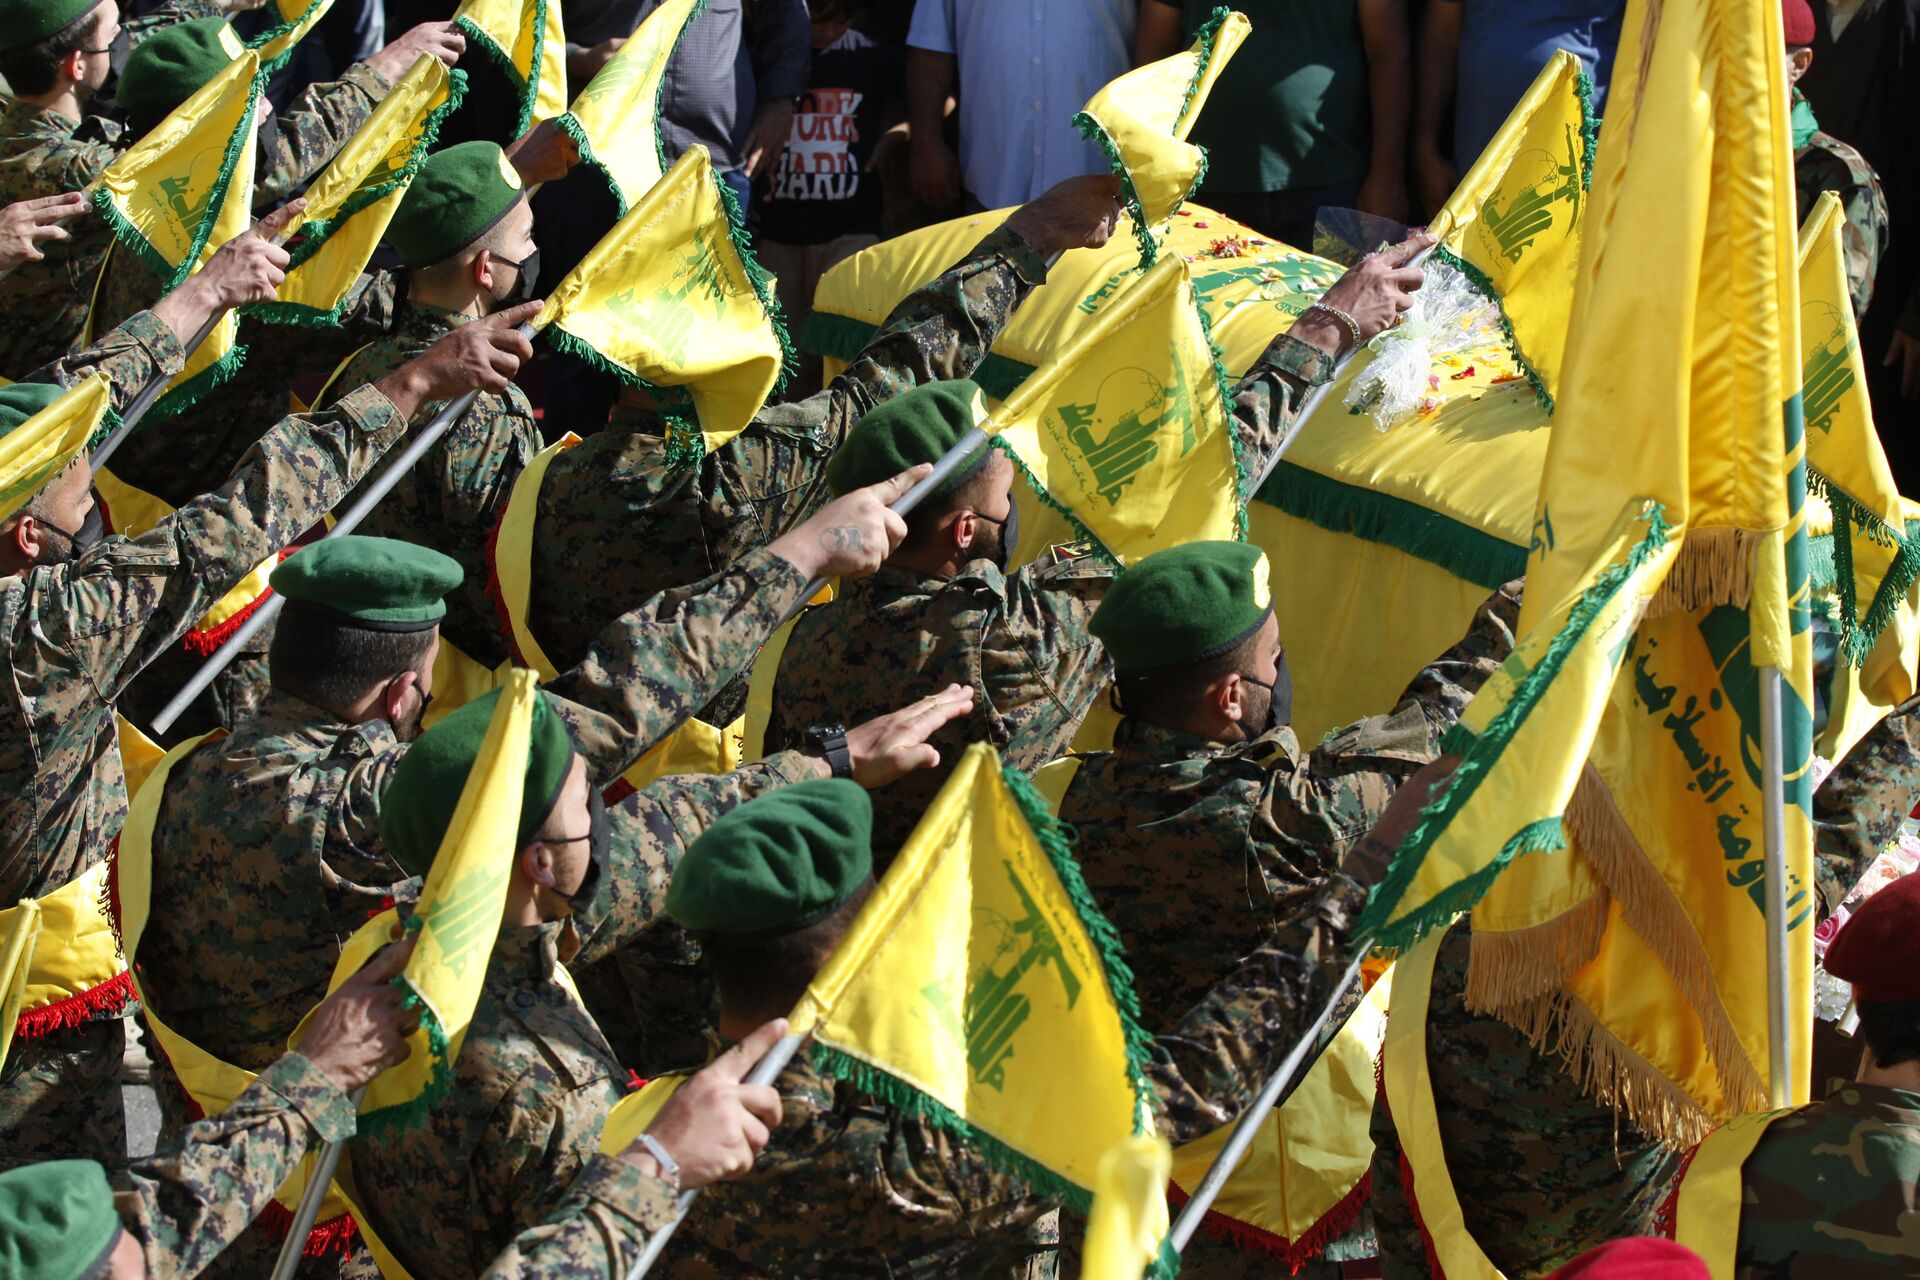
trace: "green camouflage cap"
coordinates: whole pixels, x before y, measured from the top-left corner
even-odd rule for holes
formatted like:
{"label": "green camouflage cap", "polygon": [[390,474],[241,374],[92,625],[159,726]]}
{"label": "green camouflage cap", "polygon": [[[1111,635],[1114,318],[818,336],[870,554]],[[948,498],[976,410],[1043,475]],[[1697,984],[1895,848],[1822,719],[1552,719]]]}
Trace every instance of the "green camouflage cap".
{"label": "green camouflage cap", "polygon": [[772,936],[790,932],[821,919],[850,900],[872,876],[872,805],[864,789],[848,779],[821,779],[801,783],[759,796],[722,816],[690,845],[667,890],[666,913],[687,930],[739,936]]}
{"label": "green camouflage cap", "polygon": [[399,632],[427,630],[437,624],[447,613],[444,597],[460,585],[464,573],[458,562],[439,552],[402,541],[372,536],[345,535],[326,539],[293,554],[273,570],[268,583],[290,603],[334,615],[336,621],[375,630]]}
{"label": "green camouflage cap", "polygon": [[453,145],[428,157],[403,197],[387,229],[386,239],[408,268],[425,268],[447,260],[489,233],[526,195],[520,176],[499,145],[485,140]]}
{"label": "green camouflage cap", "polygon": [[[829,461],[825,474],[829,487],[836,496],[889,479],[913,466],[939,461],[969,431],[987,420],[987,410],[983,390],[970,379],[958,379],[924,384],[881,403],[862,417]],[[985,465],[989,446],[983,443],[932,493],[936,497],[952,492]]]}
{"label": "green camouflage cap", "polygon": [[1103,642],[1119,675],[1136,675],[1183,666],[1227,653],[1250,637],[1273,611],[1267,555],[1257,546],[1230,541],[1196,541],[1149,555],[1118,575],[1089,622],[1089,631]]}
{"label": "green camouflage cap", "polygon": [[94,10],[104,0],[0,0],[0,53],[23,49],[47,39]]}
{"label": "green camouflage cap", "polygon": [[151,116],[173,111],[211,81],[244,52],[244,47],[228,22],[219,18],[205,18],[169,26],[136,45],[121,72],[115,96],[120,107],[129,114]]}
{"label": "green camouflage cap", "polygon": [[0,1173],[0,1276],[33,1277],[37,1280],[74,1280],[101,1273],[107,1252],[114,1246],[122,1228],[114,1207],[113,1194],[102,1165],[90,1160],[63,1160],[28,1165]]}

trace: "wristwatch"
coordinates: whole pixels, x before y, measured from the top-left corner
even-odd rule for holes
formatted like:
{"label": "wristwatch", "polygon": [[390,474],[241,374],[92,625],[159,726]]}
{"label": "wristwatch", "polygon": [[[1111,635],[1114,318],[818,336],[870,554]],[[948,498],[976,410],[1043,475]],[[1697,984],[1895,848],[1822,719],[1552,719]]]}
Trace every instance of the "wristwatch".
{"label": "wristwatch", "polygon": [[839,724],[812,726],[805,731],[805,739],[809,749],[816,751],[825,758],[833,778],[851,778],[853,771],[844,725]]}

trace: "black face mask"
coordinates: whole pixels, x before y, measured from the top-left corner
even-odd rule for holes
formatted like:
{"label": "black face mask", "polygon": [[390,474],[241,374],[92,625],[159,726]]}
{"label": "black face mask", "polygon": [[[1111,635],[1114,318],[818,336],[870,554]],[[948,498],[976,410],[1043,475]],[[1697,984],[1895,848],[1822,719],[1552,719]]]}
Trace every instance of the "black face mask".
{"label": "black face mask", "polygon": [[1275,728],[1290,724],[1293,688],[1285,651],[1280,654],[1276,666],[1275,680],[1270,684],[1242,674],[1243,681],[1265,688],[1269,694],[1269,708],[1265,723],[1257,733],[1248,733],[1249,738],[1256,737]]}
{"label": "black face mask", "polygon": [[997,520],[975,511],[976,518],[995,524],[999,530],[999,545],[995,554],[986,558],[1003,572],[1007,570],[1017,545],[1019,516],[1019,508],[1016,502],[1009,506],[1009,513],[1005,520]]}
{"label": "black face mask", "polygon": [[585,838],[589,844],[589,861],[576,888],[563,896],[575,914],[583,913],[594,899],[600,884],[610,870],[610,822],[606,805],[600,791],[590,788],[588,799],[590,830]]}
{"label": "black face mask", "polygon": [[104,521],[100,504],[96,500],[78,530],[70,531],[48,521],[41,520],[42,527],[66,539],[68,546],[62,553],[43,551],[38,562],[42,564],[54,564],[67,563],[84,555],[104,539]]}
{"label": "black face mask", "polygon": [[497,300],[497,309],[509,308],[531,299],[538,280],[540,265],[540,251],[537,247],[518,262],[496,255],[498,262],[517,268],[517,280],[506,295]]}

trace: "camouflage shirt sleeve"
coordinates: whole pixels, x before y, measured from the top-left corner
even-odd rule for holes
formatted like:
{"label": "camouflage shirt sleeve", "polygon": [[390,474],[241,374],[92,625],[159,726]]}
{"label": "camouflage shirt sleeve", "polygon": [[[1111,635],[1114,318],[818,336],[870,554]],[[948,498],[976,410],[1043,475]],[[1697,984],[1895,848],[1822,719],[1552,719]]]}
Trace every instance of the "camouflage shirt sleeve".
{"label": "camouflage shirt sleeve", "polygon": [[621,1159],[597,1154],[570,1186],[565,1197],[546,1221],[521,1233],[481,1276],[480,1280],[620,1280],[632,1269],[651,1235],[673,1219],[677,1202],[668,1182],[646,1175]]}
{"label": "camouflage shirt sleeve", "polygon": [[1056,564],[1031,564],[1007,578],[1004,608],[986,639],[983,666],[995,661],[994,650],[1019,669],[1012,680],[992,676],[986,681],[994,710],[1010,737],[1005,761],[1029,773],[1064,754],[1097,694],[1111,682],[1112,669],[1104,648],[1087,627],[1112,580],[1114,568],[1089,556]]}
{"label": "camouflage shirt sleeve", "polygon": [[405,431],[406,421],[378,389],[363,386],[323,413],[289,416],[261,438],[222,488],[180,508],[137,539],[112,538],[54,573],[32,575],[29,606],[48,640],[63,648],[92,679],[102,700],[113,701],[148,662],[178,641],[207,609],[267,556],[288,545],[317,522]]}
{"label": "camouflage shirt sleeve", "polygon": [[702,708],[750,662],[806,588],[806,579],[789,561],[762,547],[722,572],[694,584],[658,594],[616,620],[596,640],[584,660],[544,687],[556,698],[596,786],[607,786],[649,749]]}
{"label": "camouflage shirt sleeve", "polygon": [[1349,936],[1366,902],[1367,890],[1343,872],[1336,872],[1312,912],[1283,927],[1244,960],[1168,1033],[1156,1038],[1146,1073],[1161,1105],[1159,1132],[1177,1147],[1233,1122],[1248,1108],[1287,1052],[1302,1038],[1334,994],[1333,987],[1349,961]]}
{"label": "camouflage shirt sleeve", "polygon": [[1900,705],[1862,737],[1814,792],[1815,868],[1819,918],[1827,918],[1844,900],[1874,860],[1899,833],[1902,822],[1920,800],[1920,696]]}
{"label": "camouflage shirt sleeve", "polygon": [[1336,368],[1333,359],[1310,344],[1284,333],[1277,335],[1233,390],[1232,411],[1236,433],[1236,445],[1243,474],[1241,502],[1249,501],[1268,459],[1281,446],[1305,398],[1304,393],[1332,380]]}
{"label": "camouflage shirt sleeve", "polygon": [[251,1224],[310,1146],[314,1135],[325,1141],[345,1141],[355,1133],[355,1109],[345,1093],[301,1055],[290,1053],[263,1071],[227,1109],[178,1133],[153,1155],[130,1165],[131,1204],[121,1212],[128,1231],[139,1241],[152,1280],[188,1280]]}
{"label": "camouflage shirt sleeve", "polygon": [[474,1205],[482,1220],[508,1227],[530,1228],[554,1214],[573,1182],[597,1153],[598,1138],[609,1102],[599,1090],[556,1088],[542,1091],[535,1106],[526,1090],[511,1089],[496,1109],[469,1161],[468,1172],[474,1191]]}
{"label": "camouflage shirt sleeve", "polygon": [[46,383],[69,387],[95,373],[104,373],[112,383],[112,403],[115,413],[122,412],[150,381],[159,376],[172,377],[184,367],[185,353],[180,342],[169,327],[148,310],[137,313],[89,347],[62,358],[27,375],[20,381]]}
{"label": "camouflage shirt sleeve", "polygon": [[593,963],[634,940],[661,916],[669,883],[686,847],[723,814],[763,793],[818,776],[811,761],[799,752],[789,750],[723,775],[687,775],[661,779],[609,808],[611,831],[610,870],[602,879],[595,899],[577,923],[584,944],[568,966],[576,969]]}
{"label": "camouflage shirt sleeve", "polygon": [[135,46],[159,31],[182,22],[211,17],[225,17],[225,11],[213,0],[171,0],[143,17],[123,19],[122,28],[127,34],[131,46]]}
{"label": "camouflage shirt sleeve", "polygon": [[361,125],[391,86],[384,76],[364,64],[354,64],[337,81],[311,85],[277,118],[271,156],[257,172],[254,199],[255,209],[272,205],[293,195],[330,160]]}

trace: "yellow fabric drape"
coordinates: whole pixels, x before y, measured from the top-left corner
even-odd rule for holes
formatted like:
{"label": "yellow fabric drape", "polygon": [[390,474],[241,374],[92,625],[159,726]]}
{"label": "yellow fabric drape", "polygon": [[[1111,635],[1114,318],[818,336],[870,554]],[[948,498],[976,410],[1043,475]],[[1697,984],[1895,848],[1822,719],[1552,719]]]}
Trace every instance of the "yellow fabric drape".
{"label": "yellow fabric drape", "polygon": [[533,122],[561,115],[566,109],[566,44],[558,0],[463,0],[452,20],[508,75],[518,93],[518,111],[515,135],[523,133]]}
{"label": "yellow fabric drape", "polygon": [[1168,1175],[1171,1154],[1165,1140],[1156,1136],[1137,1136],[1115,1145],[1103,1156],[1097,1173],[1093,1204],[1086,1230],[1082,1277],[1086,1280],[1138,1280],[1158,1255],[1170,1225],[1163,1191]]}
{"label": "yellow fabric drape", "polygon": [[21,1018],[122,979],[126,969],[114,930],[103,906],[110,866],[103,861],[57,890],[36,899],[25,899],[0,913],[0,1066],[4,1062]]}
{"label": "yellow fabric drape", "polygon": [[667,0],[650,14],[577,96],[559,123],[578,143],[582,162],[605,175],[621,214],[658,182],[667,168],[659,128],[659,102],[668,62],[693,18],[703,8],[704,0]]}
{"label": "yellow fabric drape", "polygon": [[0,520],[8,519],[78,458],[104,422],[111,406],[112,384],[104,374],[93,374],[62,394],[47,407],[0,438]]}
{"label": "yellow fabric drape", "polygon": [[1744,1204],[1743,1167],[1772,1122],[1790,1113],[1790,1109],[1747,1114],[1720,1127],[1702,1141],[1687,1167],[1679,1189],[1675,1218],[1675,1240],[1690,1248],[1705,1261],[1713,1280],[1735,1280],[1740,1222]]}

